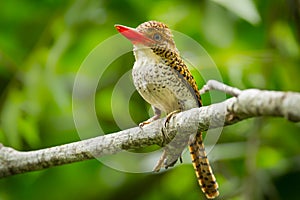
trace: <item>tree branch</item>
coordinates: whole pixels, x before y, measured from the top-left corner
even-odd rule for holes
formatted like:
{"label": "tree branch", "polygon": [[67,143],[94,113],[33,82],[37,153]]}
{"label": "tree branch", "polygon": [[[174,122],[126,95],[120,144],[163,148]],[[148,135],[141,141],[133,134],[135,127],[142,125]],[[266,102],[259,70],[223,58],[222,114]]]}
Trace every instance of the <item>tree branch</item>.
{"label": "tree branch", "polygon": [[[38,170],[69,163],[76,162],[103,156],[115,154],[123,150],[136,149],[155,144],[162,145],[164,142],[163,133],[164,119],[154,121],[150,125],[145,125],[142,129],[138,127],[125,130],[111,134],[76,142],[44,149],[26,152],[17,151],[10,147],[0,146],[0,177],[4,177],[27,172]],[[215,128],[236,123],[244,119],[253,117],[264,116],[282,117],[293,122],[300,122],[300,93],[288,92],[263,91],[255,89],[250,89],[237,92],[238,96],[228,99],[223,102],[199,108],[195,108],[184,112],[179,113],[173,116],[168,127],[171,139],[175,137],[177,130],[192,130],[198,125],[201,130],[205,132],[209,128]],[[184,131],[187,138],[190,131]]]}

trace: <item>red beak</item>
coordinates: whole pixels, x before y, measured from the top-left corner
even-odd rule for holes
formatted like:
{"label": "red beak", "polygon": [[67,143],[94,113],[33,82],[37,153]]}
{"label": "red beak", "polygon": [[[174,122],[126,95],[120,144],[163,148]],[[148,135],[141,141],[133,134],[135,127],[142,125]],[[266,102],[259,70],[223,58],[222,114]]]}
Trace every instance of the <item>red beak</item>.
{"label": "red beak", "polygon": [[141,33],[136,30],[136,29],[128,27],[121,25],[115,25],[116,29],[124,36],[128,39],[134,44],[142,44],[146,45],[154,42],[154,41]]}

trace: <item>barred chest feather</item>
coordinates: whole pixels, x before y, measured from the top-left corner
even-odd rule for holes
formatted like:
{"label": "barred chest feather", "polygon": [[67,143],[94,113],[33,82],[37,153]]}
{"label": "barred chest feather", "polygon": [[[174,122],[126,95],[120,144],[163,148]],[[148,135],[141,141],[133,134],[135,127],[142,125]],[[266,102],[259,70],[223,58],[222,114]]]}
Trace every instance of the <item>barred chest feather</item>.
{"label": "barred chest feather", "polygon": [[139,49],[134,51],[136,59],[132,72],[134,84],[136,88],[142,97],[149,103],[153,106],[167,113],[169,113],[175,110],[187,110],[198,106],[197,98],[193,89],[178,71],[165,64],[161,57],[153,53],[151,49]]}

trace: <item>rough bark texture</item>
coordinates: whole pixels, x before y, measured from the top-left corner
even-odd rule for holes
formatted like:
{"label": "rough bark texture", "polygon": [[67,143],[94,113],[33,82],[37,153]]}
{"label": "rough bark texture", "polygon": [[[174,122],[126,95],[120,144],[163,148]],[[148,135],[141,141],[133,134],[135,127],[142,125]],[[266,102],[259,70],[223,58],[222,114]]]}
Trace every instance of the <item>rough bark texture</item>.
{"label": "rough bark texture", "polygon": [[4,177],[12,175],[51,167],[94,158],[117,153],[123,150],[134,149],[155,144],[161,145],[165,143],[162,131],[167,132],[170,139],[174,138],[177,132],[184,134],[189,138],[189,133],[195,129],[195,125],[199,124],[200,130],[204,131],[210,128],[220,127],[236,123],[244,119],[253,117],[264,116],[282,117],[293,122],[300,122],[300,93],[288,92],[263,91],[255,89],[240,91],[238,97],[234,97],[220,103],[199,108],[195,108],[175,115],[171,118],[166,130],[163,118],[143,127],[142,129],[138,127],[125,130],[115,133],[59,146],[38,150],[26,152],[22,152],[0,145],[0,177]]}

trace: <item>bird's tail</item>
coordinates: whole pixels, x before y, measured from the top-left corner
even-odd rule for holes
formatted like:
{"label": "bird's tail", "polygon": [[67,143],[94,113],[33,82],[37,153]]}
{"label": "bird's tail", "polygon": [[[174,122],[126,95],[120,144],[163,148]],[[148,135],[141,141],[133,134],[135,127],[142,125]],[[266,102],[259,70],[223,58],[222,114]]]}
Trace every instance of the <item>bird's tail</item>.
{"label": "bird's tail", "polygon": [[212,199],[218,196],[219,194],[218,188],[218,184],[208,161],[203,142],[202,137],[202,133],[198,132],[195,137],[195,138],[191,143],[189,146],[189,149],[196,174],[199,184],[202,190],[205,194],[208,199]]}

